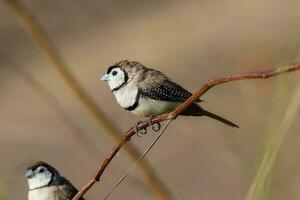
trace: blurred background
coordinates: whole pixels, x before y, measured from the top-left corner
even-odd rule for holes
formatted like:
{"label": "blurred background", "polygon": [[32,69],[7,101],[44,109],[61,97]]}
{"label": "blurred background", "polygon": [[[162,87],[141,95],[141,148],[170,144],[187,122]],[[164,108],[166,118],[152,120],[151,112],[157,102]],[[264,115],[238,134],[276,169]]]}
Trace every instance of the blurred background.
{"label": "blurred background", "polygon": [[[223,0],[152,1],[130,0],[92,1],[68,0],[64,1],[52,0],[23,0],[23,4],[35,18],[47,34],[73,74],[91,97],[104,111],[108,118],[124,131],[140,119],[125,111],[119,106],[105,83],[99,81],[99,77],[104,73],[107,67],[122,59],[137,60],[146,65],[163,71],[191,92],[207,81],[227,74],[265,69],[290,63],[300,63],[299,49],[300,45],[300,0],[261,0],[245,1]],[[116,143],[85,109],[54,68],[40,48],[30,38],[13,10],[5,1],[0,1],[0,8],[0,146],[0,199],[7,200],[27,199],[27,183],[24,176],[26,168],[36,161],[43,160],[54,166],[78,188],[84,184]],[[186,200],[238,200],[245,199],[258,169],[272,133],[280,128],[282,120],[295,92],[299,90],[300,78],[299,71],[266,80],[249,80],[225,84],[211,90],[201,98],[205,100],[203,107],[231,120],[239,125],[241,129],[233,129],[215,121],[205,118],[181,117],[174,121],[160,140],[146,158],[153,168],[155,173],[171,192],[175,199]],[[279,200],[284,199],[295,200],[300,198],[300,165],[299,156],[300,134],[300,114],[295,114],[283,140],[271,172],[272,176],[268,192],[268,199]],[[101,179],[86,195],[86,199],[102,199],[123,172],[134,163],[122,150]],[[150,200],[159,198],[149,189],[141,172],[137,167],[112,195],[110,199],[133,199]],[[141,138],[134,137],[131,141],[141,152],[156,136],[149,130],[147,135]]]}

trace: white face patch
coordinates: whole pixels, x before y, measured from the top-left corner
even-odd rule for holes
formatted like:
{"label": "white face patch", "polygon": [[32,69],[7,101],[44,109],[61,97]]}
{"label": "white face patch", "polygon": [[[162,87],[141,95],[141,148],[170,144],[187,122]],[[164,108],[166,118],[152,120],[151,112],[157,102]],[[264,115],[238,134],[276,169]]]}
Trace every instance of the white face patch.
{"label": "white face patch", "polygon": [[120,68],[118,67],[114,67],[107,75],[107,73],[102,77],[102,81],[103,80],[107,81],[109,86],[111,90],[116,90],[120,87],[125,84],[126,80],[126,76],[124,71]]}
{"label": "white face patch", "polygon": [[31,170],[33,169],[29,169],[26,173],[27,178],[29,187],[30,191],[31,190],[38,188],[40,188],[49,184],[52,178],[52,173],[44,166],[39,166],[38,168],[33,171]]}

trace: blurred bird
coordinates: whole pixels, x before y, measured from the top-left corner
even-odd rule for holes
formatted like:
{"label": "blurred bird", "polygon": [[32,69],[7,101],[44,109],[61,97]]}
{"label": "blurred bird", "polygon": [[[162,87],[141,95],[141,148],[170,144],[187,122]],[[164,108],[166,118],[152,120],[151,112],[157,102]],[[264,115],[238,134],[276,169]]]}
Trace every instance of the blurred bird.
{"label": "blurred bird", "polygon": [[[41,161],[36,163],[32,166],[27,169],[26,173],[26,177],[29,185],[28,200],[71,200],[75,196],[78,191],[66,178],[62,177],[56,169],[48,164]],[[81,200],[85,200],[82,197]]]}
{"label": "blurred bird", "polygon": [[[101,78],[102,81],[107,81],[109,87],[113,93],[117,101],[124,109],[129,111],[138,116],[148,117],[152,118],[154,116],[170,112],[174,110],[182,103],[192,96],[192,94],[182,87],[174,82],[168,77],[160,71],[146,67],[140,63],[135,61],[123,60],[109,67],[106,72]],[[224,123],[232,127],[238,127],[237,125],[217,115],[203,109],[196,103],[194,103],[186,109],[181,115],[192,116],[207,116]],[[200,98],[197,102],[201,102]]]}

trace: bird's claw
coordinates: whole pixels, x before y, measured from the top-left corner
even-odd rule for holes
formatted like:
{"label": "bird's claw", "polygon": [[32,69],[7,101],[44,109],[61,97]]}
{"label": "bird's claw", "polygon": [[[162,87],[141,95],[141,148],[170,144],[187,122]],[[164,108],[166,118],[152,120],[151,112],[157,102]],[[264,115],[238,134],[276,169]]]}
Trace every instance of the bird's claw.
{"label": "bird's claw", "polygon": [[[140,136],[147,134],[147,128],[145,128],[139,129],[139,124],[143,122],[141,121],[139,121],[139,123],[138,121],[134,127],[135,133],[138,137],[142,137]],[[154,132],[158,132],[161,128],[161,126],[160,122],[154,123],[152,123],[153,116],[149,116],[151,117],[148,120],[148,122]]]}
{"label": "bird's claw", "polygon": [[[134,128],[135,129],[135,133],[138,137],[142,137],[141,136],[146,134],[147,133],[147,129],[146,128],[140,129],[138,128],[140,127],[138,127],[141,122],[142,124],[142,121],[138,121],[140,122],[137,122]],[[141,134],[143,135],[140,135]]]}
{"label": "bird's claw", "polygon": [[161,126],[160,122],[154,123],[152,123],[153,116],[150,116],[149,120],[148,121],[149,124],[154,132],[158,132],[160,130]]}

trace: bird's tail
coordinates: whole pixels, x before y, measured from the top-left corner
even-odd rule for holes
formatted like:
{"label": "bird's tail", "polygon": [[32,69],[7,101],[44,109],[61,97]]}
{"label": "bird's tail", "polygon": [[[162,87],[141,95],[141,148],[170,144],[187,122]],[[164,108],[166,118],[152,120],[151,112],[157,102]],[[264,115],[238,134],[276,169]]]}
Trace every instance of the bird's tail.
{"label": "bird's tail", "polygon": [[182,113],[182,115],[191,116],[206,116],[221,122],[232,127],[239,128],[239,126],[228,120],[220,116],[210,112],[203,109],[199,106],[196,104],[192,104],[187,110]]}

